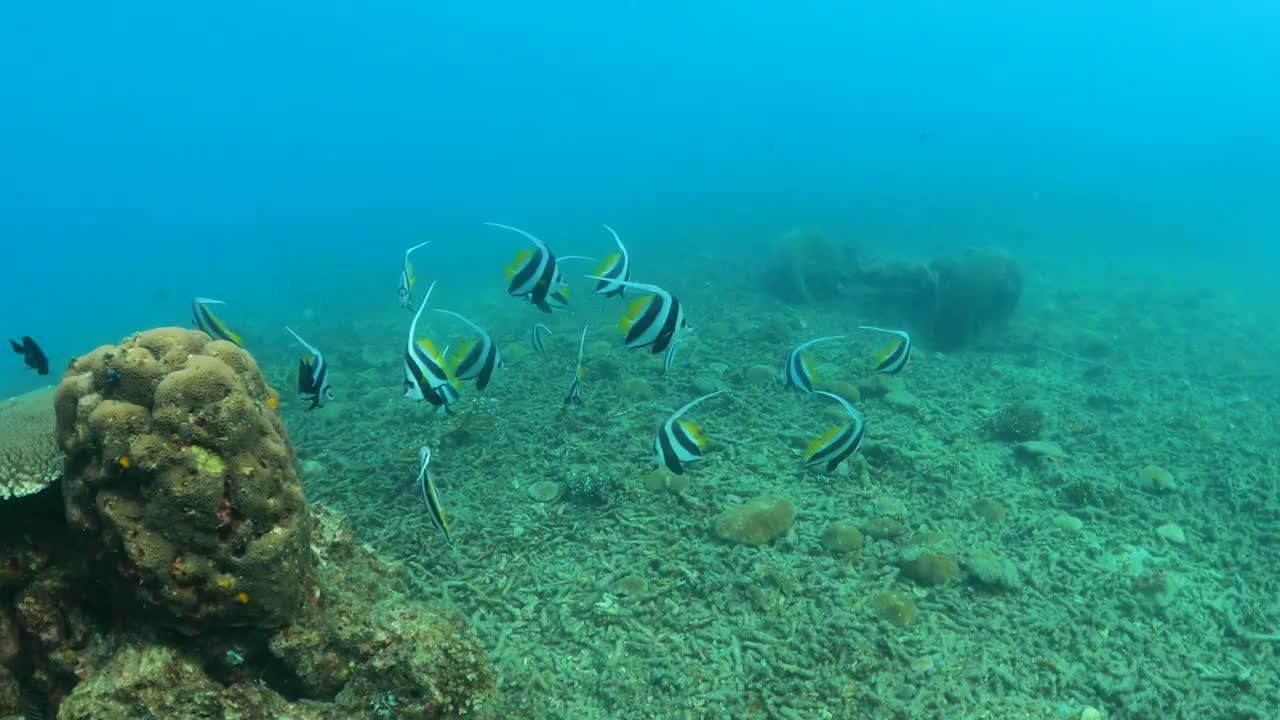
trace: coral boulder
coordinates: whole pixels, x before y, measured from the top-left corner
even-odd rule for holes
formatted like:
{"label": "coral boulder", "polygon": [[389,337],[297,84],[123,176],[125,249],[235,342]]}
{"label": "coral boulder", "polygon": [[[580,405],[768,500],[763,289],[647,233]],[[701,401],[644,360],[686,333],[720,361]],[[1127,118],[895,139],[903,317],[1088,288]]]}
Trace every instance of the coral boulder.
{"label": "coral boulder", "polygon": [[63,485],[69,529],[83,542],[91,561],[103,568],[115,592],[133,599],[182,632],[196,633],[210,626],[280,627],[290,621],[314,586],[309,524],[293,452],[254,359],[241,348],[190,329],[164,328],[136,334],[117,345],[103,346],[73,361],[63,377],[55,397],[57,439],[65,455]]}

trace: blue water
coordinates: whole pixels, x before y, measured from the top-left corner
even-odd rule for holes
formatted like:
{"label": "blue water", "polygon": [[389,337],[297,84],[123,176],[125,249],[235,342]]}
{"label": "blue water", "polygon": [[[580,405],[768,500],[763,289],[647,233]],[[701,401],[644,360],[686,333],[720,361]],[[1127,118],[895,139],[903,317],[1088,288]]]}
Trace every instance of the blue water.
{"label": "blue water", "polygon": [[[536,229],[545,237],[586,237],[608,221],[657,257],[677,257],[676,238],[700,237],[705,252],[740,256],[793,224],[813,224],[856,235],[885,252],[938,252],[982,241],[1029,255],[1108,253],[1154,258],[1214,258],[1243,269],[1274,263],[1280,218],[1280,94],[1280,11],[1268,2],[879,3],[797,2],[352,3],[323,1],[189,6],[184,3],[4,3],[0,15],[0,234],[4,249],[0,333],[36,336],[57,368],[70,356],[143,327],[188,323],[191,295],[225,298],[241,312],[287,321],[304,305],[331,314],[392,301],[402,247],[434,238],[429,277],[495,285],[512,246],[479,225],[489,219]],[[0,364],[0,395],[23,391],[41,382],[13,356]]]}

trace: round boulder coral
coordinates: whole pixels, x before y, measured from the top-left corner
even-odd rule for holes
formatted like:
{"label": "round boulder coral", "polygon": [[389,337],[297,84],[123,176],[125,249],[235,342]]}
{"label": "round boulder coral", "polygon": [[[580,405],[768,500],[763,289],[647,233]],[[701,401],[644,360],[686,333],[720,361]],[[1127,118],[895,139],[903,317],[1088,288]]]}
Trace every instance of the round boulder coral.
{"label": "round boulder coral", "polygon": [[268,401],[271,394],[250,354],[227,341],[211,341],[205,333],[177,328],[163,328],[138,334],[115,346],[103,346],[73,361],[56,392],[57,440],[66,455],[63,484],[68,523],[121,594],[131,595],[181,629],[195,633],[208,626],[278,627],[289,621],[313,586],[308,519],[292,450],[283,426]]}

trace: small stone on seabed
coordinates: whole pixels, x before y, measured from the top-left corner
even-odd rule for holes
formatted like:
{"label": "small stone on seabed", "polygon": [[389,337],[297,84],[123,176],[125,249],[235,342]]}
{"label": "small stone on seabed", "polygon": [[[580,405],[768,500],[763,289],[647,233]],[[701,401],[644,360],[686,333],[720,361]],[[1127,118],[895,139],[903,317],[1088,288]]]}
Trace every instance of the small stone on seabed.
{"label": "small stone on seabed", "polygon": [[791,526],[796,514],[795,508],[787,499],[776,496],[760,496],[726,510],[715,519],[714,528],[717,535],[724,540],[741,544],[760,545],[768,543],[784,533]]}
{"label": "small stone on seabed", "polygon": [[1082,520],[1073,516],[1064,514],[1057,516],[1054,520],[1054,525],[1060,530],[1070,533],[1074,533],[1078,532],[1082,529],[1084,524]]}
{"label": "small stone on seabed", "polygon": [[1066,454],[1057,443],[1046,441],[1037,441],[1033,440],[1019,443],[1014,446],[1015,451],[1023,455],[1036,458],[1065,458]]}
{"label": "small stone on seabed", "polygon": [[886,403],[898,409],[911,410],[915,410],[919,408],[920,402],[918,398],[906,390],[899,390],[886,393],[883,398]]}
{"label": "small stone on seabed", "polygon": [[1175,478],[1168,470],[1153,464],[1145,467],[1138,471],[1137,476],[1138,485],[1145,491],[1157,493],[1172,492],[1175,488]]}
{"label": "small stone on seabed", "polygon": [[1155,531],[1158,536],[1167,541],[1174,544],[1181,545],[1187,542],[1185,532],[1181,526],[1175,523],[1166,523],[1157,527]]}
{"label": "small stone on seabed", "polygon": [[543,503],[549,503],[560,499],[564,490],[562,485],[553,481],[545,480],[535,482],[529,486],[528,491],[529,496],[535,501]]}

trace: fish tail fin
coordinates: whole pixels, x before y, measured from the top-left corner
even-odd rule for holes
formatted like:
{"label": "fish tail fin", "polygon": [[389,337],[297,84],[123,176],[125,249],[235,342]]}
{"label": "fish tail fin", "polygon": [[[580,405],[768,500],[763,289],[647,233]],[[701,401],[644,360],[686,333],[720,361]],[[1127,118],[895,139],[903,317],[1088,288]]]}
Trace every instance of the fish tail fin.
{"label": "fish tail fin", "polygon": [[13,340],[11,338],[9,341],[11,345],[14,352],[18,354],[24,354],[24,346]]}

